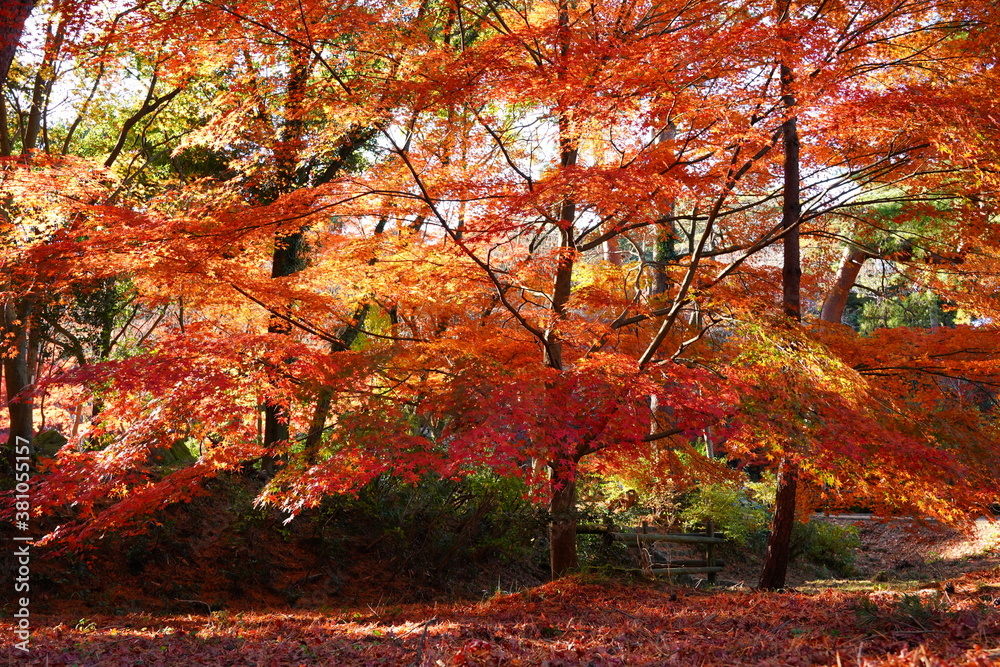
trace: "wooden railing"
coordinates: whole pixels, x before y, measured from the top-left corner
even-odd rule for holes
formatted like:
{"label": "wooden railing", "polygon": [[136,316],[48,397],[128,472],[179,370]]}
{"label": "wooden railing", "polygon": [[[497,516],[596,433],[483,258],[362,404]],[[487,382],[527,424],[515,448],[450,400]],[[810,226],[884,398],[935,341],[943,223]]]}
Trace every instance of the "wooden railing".
{"label": "wooden railing", "polygon": [[[595,525],[581,525],[577,527],[577,534],[602,534],[608,542],[618,541],[633,547],[641,554],[645,544],[661,542],[692,545],[700,545],[704,552],[704,559],[672,559],[665,563],[652,563],[641,569],[655,575],[707,574],[709,583],[715,583],[717,573],[724,569],[725,563],[715,557],[716,546],[725,543],[725,538],[716,534],[711,522],[704,533],[686,533],[652,532],[645,521],[640,527],[618,530],[613,524]],[[641,557],[639,562],[645,562]]]}

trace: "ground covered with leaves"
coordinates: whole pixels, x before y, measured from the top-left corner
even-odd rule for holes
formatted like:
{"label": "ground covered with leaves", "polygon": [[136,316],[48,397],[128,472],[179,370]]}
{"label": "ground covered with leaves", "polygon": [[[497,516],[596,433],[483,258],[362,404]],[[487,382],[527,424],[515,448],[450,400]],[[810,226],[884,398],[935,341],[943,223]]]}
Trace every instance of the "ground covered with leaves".
{"label": "ground covered with leaves", "polygon": [[[905,594],[889,591],[866,593],[840,591],[765,593],[746,590],[702,590],[677,587],[661,582],[599,580],[580,576],[478,602],[388,606],[369,605],[323,613],[287,609],[264,612],[228,612],[155,616],[140,614],[73,619],[48,616],[36,617],[28,656],[8,646],[2,657],[33,665],[469,665],[816,665],[990,665],[1000,658],[1000,570],[965,575],[941,587]],[[4,621],[3,633],[10,637],[10,622]]]}
{"label": "ground covered with leaves", "polygon": [[[841,575],[804,553],[792,565],[787,592],[765,594],[751,590],[759,573],[758,550],[726,546],[726,569],[715,589],[702,580],[650,581],[621,572],[633,553],[606,553],[581,537],[581,556],[590,573],[547,584],[536,533],[543,525],[499,486],[477,494],[445,482],[423,485],[417,495],[387,483],[348,504],[338,503],[286,527],[276,513],[254,509],[242,487],[234,482],[210,496],[160,512],[145,533],[127,538],[109,536],[86,555],[41,550],[33,563],[30,654],[3,642],[0,662],[39,665],[271,665],[278,667],[305,665],[551,665],[985,665],[1000,662],[1000,527],[982,522],[966,534],[929,523],[832,520],[854,528],[857,545],[823,552],[853,554]],[[13,638],[12,599],[1,601],[0,636]]]}
{"label": "ground covered with leaves", "polygon": [[[825,517],[816,516],[812,524],[831,524],[851,531],[839,537],[848,544],[824,544],[818,559],[810,559],[810,554],[800,554],[790,565],[787,581],[790,586],[807,591],[822,590],[829,587],[840,589],[865,590],[878,589],[913,590],[943,585],[939,583],[965,575],[1000,567],[1000,522],[981,520],[963,530],[934,522],[894,519],[887,520]],[[734,549],[727,545],[727,568],[723,576],[733,584],[745,587],[755,586],[761,569],[763,549]]]}

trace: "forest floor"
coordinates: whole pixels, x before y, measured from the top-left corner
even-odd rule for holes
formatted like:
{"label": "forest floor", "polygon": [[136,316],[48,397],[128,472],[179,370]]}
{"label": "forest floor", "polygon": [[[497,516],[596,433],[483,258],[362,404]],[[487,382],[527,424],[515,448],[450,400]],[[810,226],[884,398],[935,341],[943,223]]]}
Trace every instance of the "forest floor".
{"label": "forest floor", "polygon": [[[321,606],[258,603],[215,610],[201,600],[180,600],[188,609],[145,612],[138,584],[132,594],[141,604],[109,613],[79,597],[47,603],[32,616],[28,654],[13,647],[9,612],[0,623],[0,662],[36,665],[264,665],[268,666],[329,665],[497,666],[502,665],[828,665],[1000,665],[1000,529],[984,524],[968,534],[907,522],[859,522],[862,544],[853,579],[818,579],[816,569],[797,565],[791,572],[789,591],[760,593],[750,587],[757,570],[754,562],[728,565],[724,587],[708,588],[590,573],[508,592],[494,590],[475,600],[413,602],[392,586],[381,586],[369,578],[369,591],[329,597]],[[500,573],[500,582],[517,581],[517,573]]]}
{"label": "forest floor", "polygon": [[[1000,567],[1000,520],[993,522],[981,520],[964,532],[933,522],[917,522],[907,519],[878,520],[816,516],[819,520],[857,528],[860,544],[851,576],[838,578],[818,567],[803,563],[793,563],[789,570],[788,585],[802,591],[815,591],[831,588],[839,590],[874,590],[889,589],[900,591],[941,587],[943,582],[969,573],[986,571]],[[733,562],[727,569],[725,577],[738,585],[753,586],[761,568],[760,560],[752,555],[739,562]]]}

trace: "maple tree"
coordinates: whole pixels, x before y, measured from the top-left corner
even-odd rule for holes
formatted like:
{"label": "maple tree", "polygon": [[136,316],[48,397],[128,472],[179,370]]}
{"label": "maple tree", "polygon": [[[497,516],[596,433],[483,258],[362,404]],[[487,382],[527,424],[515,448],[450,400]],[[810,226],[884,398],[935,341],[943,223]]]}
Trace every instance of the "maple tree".
{"label": "maple tree", "polygon": [[[157,76],[155,65],[145,99],[137,110],[102,123],[89,116],[98,138],[74,135],[88,113],[108,110],[96,96],[100,85],[121,83],[122,77],[110,75],[105,65],[112,56],[107,48],[90,50],[89,40],[95,36],[88,21],[95,9],[92,2],[58,2],[45,6],[31,35],[25,35],[24,60],[10,70],[4,62],[3,99],[0,103],[0,151],[4,159],[3,191],[4,195],[4,333],[9,345],[4,356],[5,389],[10,420],[9,445],[18,437],[30,440],[34,434],[35,380],[55,368],[46,362],[46,344],[51,342],[73,352],[80,364],[87,363],[82,343],[70,329],[60,324],[58,314],[76,297],[115,282],[125,269],[80,261],[80,249],[68,252],[63,242],[72,234],[86,234],[106,222],[106,215],[93,210],[127,198],[152,160],[152,145],[146,138],[149,117],[155,117],[179,92],[155,95]],[[112,337],[115,303],[108,303],[98,316],[103,322],[96,358],[105,358],[124,331]],[[89,96],[80,102],[74,121],[56,119],[54,110],[66,105],[71,85],[91,84]],[[17,3],[17,20],[5,25],[11,55],[34,3]],[[124,154],[132,159],[118,178],[110,170]],[[144,55],[132,52],[125,60],[140,63]],[[80,154],[91,156],[101,155],[99,162],[81,158]],[[139,152],[147,157],[145,164],[137,163]],[[83,75],[83,64],[95,66]],[[133,311],[130,324],[139,312]]]}
{"label": "maple tree", "polygon": [[[18,364],[27,367],[31,332],[45,330],[70,369],[37,391],[86,391],[100,410],[50,465],[40,489],[39,510],[63,506],[71,489],[74,523],[55,535],[78,539],[125,527],[154,508],[197,493],[197,482],[224,469],[257,466],[269,481],[260,496],[293,514],[383,474],[459,476],[482,466],[532,481],[549,503],[552,574],[559,576],[576,566],[575,485],[581,465],[613,469],[656,449],[658,464],[678,478],[736,475],[729,463],[759,463],[783,471],[766,587],[780,587],[791,522],[811,503],[863,496],[881,508],[960,520],[995,498],[998,443],[994,415],[971,399],[996,386],[996,326],[881,332],[864,339],[834,326],[814,326],[811,307],[830,295],[820,319],[835,324],[876,235],[910,234],[912,250],[896,257],[908,279],[926,285],[980,317],[997,318],[995,298],[969,286],[995,280],[995,103],[970,94],[995,82],[991,7],[955,3],[559,2],[330,5],[323,2],[135,5],[109,18],[54,12],[95,28],[65,35],[71,57],[106,68],[133,58],[144,86],[137,106],[115,109],[105,99],[83,98],[81,117],[100,108],[121,121],[104,145],[75,143],[77,122],[45,129],[41,98],[24,114],[21,164],[12,159],[3,186],[15,209],[51,225],[27,241],[10,231],[3,290],[12,313],[43,292],[59,295],[127,279],[141,342],[112,359],[113,309],[104,310],[98,351],[88,359],[66,309],[33,319],[27,311],[8,317],[5,371],[12,435],[31,433],[33,409]],[[198,461],[174,471],[151,466],[150,453],[183,439],[198,445]],[[830,272],[843,239],[853,245],[831,287]],[[718,457],[698,453],[691,443],[710,431]],[[892,203],[901,209],[890,225],[872,211]],[[51,90],[43,67],[30,92]],[[200,34],[177,39],[180,23]]]}

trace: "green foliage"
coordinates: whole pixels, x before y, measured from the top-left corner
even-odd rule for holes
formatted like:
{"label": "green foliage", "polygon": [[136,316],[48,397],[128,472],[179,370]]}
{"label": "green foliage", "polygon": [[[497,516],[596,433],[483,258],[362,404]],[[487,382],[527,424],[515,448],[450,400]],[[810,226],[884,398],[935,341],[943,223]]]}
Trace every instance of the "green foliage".
{"label": "green foliage", "polygon": [[577,541],[578,547],[578,560],[583,569],[592,572],[608,569],[625,568],[630,569],[636,566],[635,557],[629,546],[622,542],[612,540],[602,534],[580,534]]}
{"label": "green foliage", "polygon": [[114,277],[75,284],[68,297],[58,300],[53,299],[42,306],[41,315],[46,333],[61,350],[61,356],[76,358],[79,363],[83,363],[114,358],[123,359],[139,354],[142,350],[142,343],[134,332],[130,336],[129,325],[139,314],[140,308],[136,303],[138,295],[135,285],[128,277]]}
{"label": "green foliage", "polygon": [[[705,525],[708,520],[713,520],[716,529],[724,533],[729,541],[729,547],[763,554],[771,520],[775,493],[775,481],[772,475],[758,482],[703,485],[683,497],[679,516],[684,529],[691,530]],[[804,560],[809,563],[827,569],[832,575],[847,576],[852,574],[860,539],[856,528],[820,521],[811,521],[807,523],[796,523],[793,528],[791,546],[791,558]]]}
{"label": "green foliage", "polygon": [[[843,321],[866,336],[878,328],[954,326],[955,314],[943,308],[941,298],[929,291],[919,291],[904,275],[885,270],[878,285],[869,284],[863,292],[852,290],[845,308]],[[858,213],[875,224],[860,241],[863,247],[874,249],[875,255],[889,259],[908,258],[933,258],[934,254],[928,247],[927,239],[935,238],[945,233],[950,213],[944,203],[933,204],[930,208],[919,202],[910,204],[904,203],[868,205],[860,207]]]}
{"label": "green foliage", "polygon": [[229,566],[221,571],[229,585],[230,592],[237,596],[243,595],[250,589],[269,586],[272,582],[275,568],[274,563],[252,548],[247,547],[238,549],[234,552],[234,557],[230,562]]}
{"label": "green foliage", "polygon": [[526,488],[522,480],[500,477],[486,470],[457,481],[428,474],[415,485],[390,476],[378,477],[360,490],[357,495],[330,498],[315,519],[319,548],[333,558],[351,551],[351,542],[364,541],[377,554],[392,558],[395,566],[405,574],[431,581],[455,578],[454,572],[490,561],[507,563],[527,560],[544,529],[545,519],[542,513],[526,499]]}
{"label": "green foliage", "polygon": [[233,530],[236,535],[252,539],[255,533],[267,525],[269,516],[269,510],[258,505],[255,501],[256,497],[255,490],[248,485],[245,480],[235,476],[219,476],[219,483],[222,492],[228,500],[229,506],[229,513],[233,518]]}
{"label": "green foliage", "polygon": [[183,177],[189,179],[212,177],[217,178],[225,176],[229,168],[227,156],[218,151],[204,146],[187,146],[178,152],[170,161],[178,173]]}
{"label": "green foliage", "polygon": [[[634,480],[608,479],[584,474],[577,481],[578,496],[577,503],[577,523],[595,525],[634,526],[651,516],[672,515],[676,509],[672,484],[667,480],[665,484],[644,488],[640,497],[632,487],[637,486]],[[603,534],[578,534],[577,542],[579,563],[584,570],[595,572],[610,568],[631,568],[635,566],[635,560],[627,545],[607,539]],[[629,502],[630,493],[634,501]]]}
{"label": "green foliage", "polygon": [[80,618],[76,625],[75,629],[80,632],[85,634],[95,632],[97,629],[97,624],[93,621],[87,618]]}
{"label": "green foliage", "polygon": [[149,541],[145,535],[139,535],[127,549],[125,553],[125,559],[127,568],[130,573],[134,575],[140,574],[144,571],[151,556],[149,548]]}
{"label": "green foliage", "polygon": [[123,538],[115,542],[115,550],[124,556],[124,565],[130,574],[139,575],[150,569],[159,570],[169,565],[175,559],[192,560],[194,555],[190,543],[186,538],[188,525],[169,516],[170,510],[159,512],[143,533]]}
{"label": "green foliage", "polygon": [[888,289],[884,296],[862,300],[860,312],[857,317],[858,330],[866,336],[879,328],[912,327],[926,328],[943,325],[954,326],[955,314],[942,308],[942,300],[931,292],[908,292],[901,288]]}
{"label": "green foliage", "polygon": [[197,460],[198,454],[198,446],[191,438],[178,438],[172,442],[171,447],[158,447],[152,450],[150,456],[151,461],[157,465],[173,468],[182,467],[192,464]]}
{"label": "green foliage", "polygon": [[770,514],[765,503],[769,493],[773,503],[773,489],[766,483],[746,484],[741,487],[734,484],[711,484],[702,486],[687,495],[687,506],[679,513],[683,527],[688,530],[705,525],[707,521],[713,521],[717,530],[724,532],[727,538],[740,547],[747,547],[752,541],[757,542],[762,531],[766,531],[770,518]]}
{"label": "green foliage", "polygon": [[36,434],[32,442],[32,444],[35,454],[39,457],[50,458],[54,457],[60,448],[67,443],[67,438],[55,429],[47,429]]}
{"label": "green foliage", "polygon": [[793,528],[791,542],[791,553],[793,558],[803,558],[808,562],[828,569],[831,573],[842,576],[853,575],[857,549],[861,546],[857,528],[853,526],[847,526],[821,521],[811,521],[807,523],[796,523]]}
{"label": "green foliage", "polygon": [[350,347],[353,350],[364,350],[371,347],[373,338],[372,334],[381,335],[387,335],[391,334],[392,328],[392,318],[389,312],[381,308],[372,307],[366,309],[363,320],[360,324],[360,330]]}

